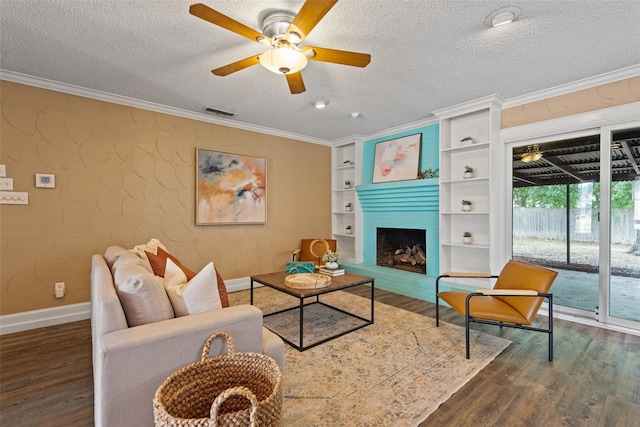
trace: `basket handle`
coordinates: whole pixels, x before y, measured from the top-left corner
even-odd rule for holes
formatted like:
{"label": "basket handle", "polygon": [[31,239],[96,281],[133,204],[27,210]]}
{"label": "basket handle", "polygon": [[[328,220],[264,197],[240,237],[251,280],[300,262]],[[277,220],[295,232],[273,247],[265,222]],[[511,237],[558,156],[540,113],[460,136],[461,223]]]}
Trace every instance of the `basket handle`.
{"label": "basket handle", "polygon": [[234,353],[234,346],[232,337],[228,333],[224,332],[216,332],[209,337],[206,342],[204,346],[202,354],[201,361],[207,361],[210,357],[210,351],[212,343],[216,338],[223,338],[226,340],[228,353],[230,355]]}
{"label": "basket handle", "polygon": [[230,397],[236,395],[244,396],[251,402],[250,421],[250,426],[255,427],[257,410],[258,408],[258,402],[256,396],[247,388],[243,386],[237,386],[226,390],[216,397],[212,405],[210,416],[211,421],[213,422],[212,427],[217,427],[217,417],[218,411],[223,402]]}

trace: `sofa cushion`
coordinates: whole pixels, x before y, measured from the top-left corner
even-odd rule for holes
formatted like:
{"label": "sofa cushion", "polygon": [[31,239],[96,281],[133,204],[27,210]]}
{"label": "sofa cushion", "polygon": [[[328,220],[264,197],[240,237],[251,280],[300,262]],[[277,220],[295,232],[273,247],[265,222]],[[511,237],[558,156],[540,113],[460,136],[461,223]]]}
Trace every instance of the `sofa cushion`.
{"label": "sofa cushion", "polygon": [[[186,267],[175,257],[159,247],[156,254],[146,251],[146,254],[154,273],[158,276],[165,277],[166,259],[171,259],[177,267],[178,267],[183,271],[188,281],[195,277],[196,273]],[[217,286],[220,300],[223,307],[229,307],[229,299],[224,281],[217,271],[216,269]]]}
{"label": "sofa cushion", "polygon": [[106,249],[105,253],[104,258],[109,268],[111,269],[122,253],[127,251],[127,250],[119,246],[110,246]]}
{"label": "sofa cushion", "polygon": [[217,284],[216,272],[212,261],[208,264],[189,281],[184,272],[168,257],[166,264],[164,284],[167,293],[173,306],[176,316],[183,316],[201,313],[217,309],[222,307],[219,294],[215,291]]}
{"label": "sofa cushion", "polygon": [[[175,317],[172,305],[163,286],[162,280],[147,270],[142,263],[133,262],[123,263],[123,254],[114,265],[114,283],[129,326],[137,326],[169,319]],[[138,257],[128,252],[132,257]]]}

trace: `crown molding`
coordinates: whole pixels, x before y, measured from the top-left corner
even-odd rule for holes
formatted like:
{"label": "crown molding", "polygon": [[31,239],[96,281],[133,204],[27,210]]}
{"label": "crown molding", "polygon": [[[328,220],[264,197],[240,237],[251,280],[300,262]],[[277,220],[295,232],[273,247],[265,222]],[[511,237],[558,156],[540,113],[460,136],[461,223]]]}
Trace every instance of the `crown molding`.
{"label": "crown molding", "polygon": [[488,96],[449,107],[435,111],[432,113],[440,119],[445,119],[474,112],[483,109],[489,108],[500,109],[503,105],[505,101],[502,97],[496,94]]}
{"label": "crown molding", "polygon": [[640,121],[640,102],[628,104],[596,110],[564,117],[561,117],[519,126],[507,128],[500,131],[500,139],[504,144],[536,138],[547,137],[564,133],[580,131],[587,129],[593,129],[605,126],[611,126],[623,123]]}
{"label": "crown molding", "polygon": [[385,129],[381,131],[368,135],[360,139],[364,140],[369,141],[394,135],[408,131],[412,131],[421,128],[429,126],[434,124],[438,124],[439,120],[435,117],[429,117],[429,118],[401,125],[391,128]]}
{"label": "crown molding", "polygon": [[265,127],[227,119],[218,118],[202,113],[193,112],[137,99],[58,82],[37,77],[0,69],[0,79],[12,82],[88,98],[171,115],[224,126],[274,136],[306,142],[321,145],[331,146],[332,142],[326,140]]}
{"label": "crown molding", "polygon": [[335,147],[355,142],[369,141],[371,140],[390,136],[407,131],[412,131],[424,127],[439,123],[438,119],[432,116],[428,118],[386,129],[367,135],[354,134],[347,137],[341,138],[333,141],[331,145]]}
{"label": "crown molding", "polygon": [[502,108],[504,109],[539,101],[545,99],[563,95],[585,89],[606,84],[625,79],[640,76],[640,64],[625,68],[565,84],[535,92],[525,95],[509,99],[503,104]]}

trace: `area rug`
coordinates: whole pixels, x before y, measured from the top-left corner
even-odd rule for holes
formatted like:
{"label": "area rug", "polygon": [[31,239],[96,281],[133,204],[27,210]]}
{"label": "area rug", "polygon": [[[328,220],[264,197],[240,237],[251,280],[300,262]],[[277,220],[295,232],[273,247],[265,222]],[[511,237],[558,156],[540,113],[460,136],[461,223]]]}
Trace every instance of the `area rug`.
{"label": "area rug", "polygon": [[[300,353],[286,344],[285,351],[285,367],[283,379],[283,426],[417,426],[507,347],[510,341],[477,331],[471,332],[471,360],[464,359],[464,328],[444,322],[435,328],[435,319],[376,302],[375,307],[375,323]],[[265,287],[255,290],[254,303],[266,314],[297,305],[297,299]],[[322,296],[321,300],[368,318],[370,311],[369,300],[349,293],[341,291]],[[231,305],[249,303],[248,290],[230,294]],[[317,330],[331,322],[317,317]],[[295,312],[289,322],[295,327],[298,321]],[[311,312],[305,311],[305,318],[312,319]]]}

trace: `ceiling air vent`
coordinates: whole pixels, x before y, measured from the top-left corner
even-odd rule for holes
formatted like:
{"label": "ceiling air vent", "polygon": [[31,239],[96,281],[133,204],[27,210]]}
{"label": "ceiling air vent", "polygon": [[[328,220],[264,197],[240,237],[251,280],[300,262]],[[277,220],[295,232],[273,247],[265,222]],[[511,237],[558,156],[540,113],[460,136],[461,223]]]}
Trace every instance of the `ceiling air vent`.
{"label": "ceiling air vent", "polygon": [[205,107],[204,111],[205,113],[223,117],[232,117],[236,114],[208,107]]}

